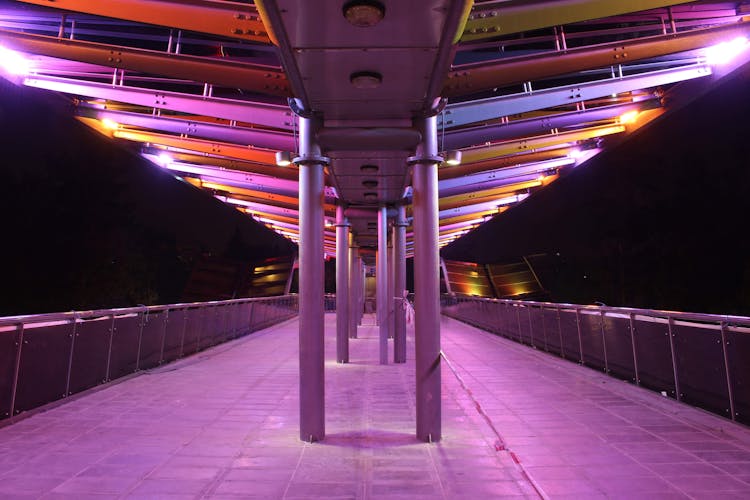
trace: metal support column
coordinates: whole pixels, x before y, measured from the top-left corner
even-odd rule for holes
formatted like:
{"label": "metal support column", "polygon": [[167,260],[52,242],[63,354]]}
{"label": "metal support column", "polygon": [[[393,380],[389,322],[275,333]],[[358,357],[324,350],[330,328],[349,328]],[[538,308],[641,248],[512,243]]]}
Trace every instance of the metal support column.
{"label": "metal support column", "polygon": [[358,266],[359,272],[358,277],[359,281],[358,288],[359,306],[358,325],[362,325],[365,307],[366,293],[366,274],[367,270],[362,257],[358,258]]}
{"label": "metal support column", "polygon": [[387,292],[388,255],[387,242],[387,210],[385,206],[381,206],[378,212],[378,247],[376,263],[376,288],[377,316],[379,328],[379,356],[380,364],[388,364],[388,308],[387,303],[388,299]]}
{"label": "metal support column", "polygon": [[315,141],[314,124],[311,119],[299,117],[299,156],[294,161],[299,167],[299,212],[300,218],[299,269],[299,352],[300,394],[300,439],[310,442],[322,440],[325,434],[324,381],[324,166],[329,160],[322,156],[319,145]]}
{"label": "metal support column", "polygon": [[349,308],[349,317],[348,338],[357,338],[357,328],[359,313],[357,309],[359,305],[359,289],[358,285],[359,272],[358,257],[359,247],[355,244],[353,236],[350,230],[349,235],[349,286],[348,290]]}
{"label": "metal support column", "polygon": [[394,278],[395,269],[394,238],[392,232],[394,228],[393,224],[391,224],[391,232],[387,247],[388,248],[387,275],[387,285],[386,289],[387,297],[386,307],[387,315],[387,324],[388,338],[393,339],[394,335],[395,321],[394,317],[395,309],[395,291]]}
{"label": "metal support column", "polygon": [[349,232],[350,226],[344,214],[344,204],[338,204],[336,210],[336,334],[337,363],[349,363],[349,305],[350,301],[349,284]]}
{"label": "metal support column", "polygon": [[442,160],[438,155],[436,117],[420,119],[416,124],[422,135],[422,141],[417,148],[416,155],[408,160],[413,166],[412,182],[413,186],[414,269],[415,299],[416,429],[417,438],[426,441],[438,441],[441,437],[441,384],[440,361],[440,262],[438,242],[438,189],[437,166]]}
{"label": "metal support column", "polygon": [[400,300],[396,300],[394,319],[394,363],[406,363],[406,318],[405,314],[406,288],[406,228],[409,224],[406,220],[406,208],[403,204],[398,206],[397,217],[394,224],[394,296]]}

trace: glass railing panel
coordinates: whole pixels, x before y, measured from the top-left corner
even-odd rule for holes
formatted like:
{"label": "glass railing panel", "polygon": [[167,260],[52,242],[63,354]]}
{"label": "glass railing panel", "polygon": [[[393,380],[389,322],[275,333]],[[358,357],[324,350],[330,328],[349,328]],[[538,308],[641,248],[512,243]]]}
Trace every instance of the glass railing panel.
{"label": "glass railing panel", "polygon": [[672,329],[676,358],[676,366],[680,390],[680,399],[687,403],[727,417],[731,417],[723,349],[721,342],[721,326],[674,320]]}
{"label": "glass railing panel", "polygon": [[581,343],[583,351],[583,363],[588,366],[602,370],[606,368],[604,345],[602,333],[602,320],[600,310],[581,309],[579,313],[580,328],[581,336]]}
{"label": "glass railing panel", "polygon": [[640,384],[651,389],[661,392],[670,397],[676,397],[670,347],[668,322],[666,318],[658,318],[639,315],[635,315],[635,340],[638,363]]}
{"label": "glass railing panel", "polygon": [[105,382],[107,378],[108,358],[111,339],[112,316],[94,318],[82,320],[77,323],[70,375],[69,394],[73,394],[95,386]]}
{"label": "glass railing panel", "polygon": [[110,362],[109,379],[115,379],[136,371],[138,358],[140,334],[141,318],[141,314],[137,313],[132,313],[126,315],[116,316],[112,341],[112,347],[110,355]]}
{"label": "glass railing panel", "polygon": [[15,402],[15,414],[32,409],[67,396],[67,382],[73,332],[73,324],[68,321],[63,321],[47,326],[25,325]]}
{"label": "glass railing panel", "polygon": [[634,360],[633,357],[633,345],[630,328],[630,315],[608,311],[603,317],[603,333],[607,356],[607,365],[609,372],[619,378],[634,382],[636,381]]}
{"label": "glass railing panel", "polygon": [[165,332],[167,313],[166,311],[150,311],[144,315],[143,326],[143,331],[141,339],[141,348],[139,368],[143,370],[152,368],[158,365],[161,359],[163,342]]}
{"label": "glass railing panel", "polygon": [[578,362],[580,361],[581,357],[578,330],[578,321],[575,309],[560,308],[559,316],[560,330],[562,341],[562,350],[565,358]]}
{"label": "glass railing panel", "polygon": [[0,419],[6,418],[10,417],[12,394],[13,396],[13,384],[16,368],[16,363],[19,345],[20,329],[14,325],[0,327]]}

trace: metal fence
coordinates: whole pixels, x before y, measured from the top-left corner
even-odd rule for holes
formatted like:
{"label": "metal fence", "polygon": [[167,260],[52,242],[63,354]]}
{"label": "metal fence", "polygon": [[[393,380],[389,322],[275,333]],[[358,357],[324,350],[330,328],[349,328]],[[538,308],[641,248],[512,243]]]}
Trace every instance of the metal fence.
{"label": "metal fence", "polygon": [[7,418],[140,370],[146,370],[269,326],[296,315],[298,306],[297,296],[276,297],[115,309],[8,317],[0,318],[0,419]]}
{"label": "metal fence", "polygon": [[750,318],[665,311],[475,298],[443,296],[442,313],[485,330],[581,364],[656,391],[670,397],[746,424],[750,424]]}

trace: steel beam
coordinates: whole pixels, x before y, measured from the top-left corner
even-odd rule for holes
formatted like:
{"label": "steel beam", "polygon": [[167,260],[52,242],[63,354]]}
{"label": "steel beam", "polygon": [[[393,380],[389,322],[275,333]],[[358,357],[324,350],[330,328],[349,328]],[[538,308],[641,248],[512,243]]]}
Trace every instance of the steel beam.
{"label": "steel beam", "polygon": [[605,125],[566,132],[544,135],[520,140],[503,142],[496,144],[468,149],[463,151],[463,163],[471,163],[504,156],[526,152],[530,152],[538,149],[555,147],[561,145],[624,132],[627,128],[623,125]]}
{"label": "steel beam", "polygon": [[[216,168],[243,172],[262,175],[291,181],[298,182],[298,170],[296,166],[282,167],[268,165],[221,157],[205,154],[178,152],[180,151],[170,151],[168,155],[176,161],[191,164],[210,166]],[[152,148],[143,148],[143,152],[153,156],[157,156],[165,150],[151,147]]]}
{"label": "steel beam", "polygon": [[[532,111],[568,105],[637,90],[650,88],[711,75],[712,71],[708,64],[694,64],[692,65],[602,80],[535,91],[527,92],[448,105],[438,117],[438,126],[449,128],[462,126]],[[446,139],[451,135],[446,132]]]}
{"label": "steel beam", "polygon": [[24,78],[22,83],[27,86],[93,98],[101,99],[142,106],[151,109],[166,110],[200,115],[269,127],[284,130],[292,130],[295,118],[288,107],[276,105],[231,99],[204,96],[150,89],[107,84],[43,75],[35,75]]}
{"label": "steel beam", "polygon": [[499,211],[502,206],[514,204],[524,200],[529,194],[514,194],[503,197],[496,200],[488,201],[472,204],[459,205],[451,208],[447,208],[439,212],[439,218],[443,219],[465,215],[484,213],[491,210]]}
{"label": "steel beam", "polygon": [[75,109],[77,115],[102,120],[110,120],[120,125],[133,126],[149,129],[155,131],[183,135],[206,140],[213,140],[236,144],[251,145],[257,148],[286,151],[291,151],[297,148],[292,134],[259,129],[209,123],[191,118],[155,116],[151,114],[104,110],[89,106],[79,106]]}
{"label": "steel beam", "polygon": [[502,168],[518,166],[531,163],[555,159],[559,159],[568,157],[572,147],[566,145],[559,148],[547,149],[539,151],[534,150],[514,155],[491,159],[469,164],[464,163],[457,166],[446,166],[438,169],[439,180],[452,179],[467,175],[489,171]]}
{"label": "steel beam", "polygon": [[244,207],[250,211],[267,216],[278,216],[299,219],[299,211],[292,209],[259,202],[246,200],[223,195],[217,195],[216,198],[231,204]]}
{"label": "steel beam", "polygon": [[328,162],[321,154],[320,147],[315,141],[315,126],[311,119],[300,117],[300,156],[294,160],[299,166],[300,194],[299,198],[300,216],[299,273],[299,349],[300,417],[300,439],[311,442],[322,440],[325,434],[324,327],[324,215],[323,205],[324,193],[324,165]]}
{"label": "steel beam", "polygon": [[470,204],[474,204],[503,198],[512,195],[519,191],[537,188],[542,186],[543,182],[535,177],[533,180],[518,182],[492,189],[476,190],[465,194],[441,197],[439,201],[440,210],[444,210]]}
{"label": "steel beam", "polygon": [[[132,141],[159,145],[202,153],[271,165],[275,165],[275,152],[271,151],[217,141],[210,141],[151,132],[122,129],[118,129],[111,132],[113,137]],[[79,118],[83,120],[91,120],[84,118]]]}
{"label": "steel beam", "polygon": [[277,68],[239,62],[226,59],[186,55],[149,50],[33,34],[0,29],[0,40],[6,48],[23,52],[89,63],[107,67],[153,74],[234,88],[239,88],[263,94],[287,97],[291,97],[291,92],[285,75]]}
{"label": "steel beam", "polygon": [[547,0],[529,3],[521,1],[501,2],[490,2],[476,6],[469,17],[461,41],[466,42],[585,21],[691,2],[683,0]]}
{"label": "steel beam", "polygon": [[143,0],[109,0],[102,2],[87,0],[56,0],[51,4],[50,0],[19,0],[24,3],[107,17],[192,31],[202,33],[263,43],[270,43],[270,39],[257,13],[247,5],[238,4],[233,2],[192,0],[187,1]]}
{"label": "steel beam", "polygon": [[388,308],[387,304],[388,296],[387,292],[388,284],[388,263],[387,232],[387,208],[384,206],[379,209],[377,221],[378,243],[376,262],[376,273],[377,283],[376,287],[377,295],[376,301],[377,313],[377,317],[379,328],[379,360],[380,364],[388,364]]}
{"label": "steel beam", "polygon": [[502,186],[534,179],[548,171],[571,166],[576,163],[576,159],[564,157],[564,158],[499,169],[461,177],[439,181],[439,191],[441,198],[481,190],[492,189]]}
{"label": "steel beam", "polygon": [[349,363],[349,357],[349,308],[350,298],[349,275],[349,255],[350,225],[344,214],[344,204],[338,204],[336,210],[336,329],[336,350],[338,363]]}
{"label": "steel beam", "polygon": [[511,58],[496,62],[458,66],[447,75],[443,96],[453,97],[471,94],[509,85],[593,69],[629,63],[635,61],[699,49],[741,36],[747,36],[750,31],[750,20],[739,23],[621,41],[560,51]]}
{"label": "steel beam", "polygon": [[394,296],[398,299],[395,304],[394,321],[394,363],[406,363],[406,319],[405,315],[406,309],[406,229],[407,225],[405,205],[401,204],[397,206],[398,213],[394,225]]}
{"label": "steel beam", "polygon": [[[179,162],[168,162],[163,168],[183,173],[198,175],[203,180],[209,182],[226,183],[233,186],[245,188],[257,191],[266,191],[270,193],[291,197],[296,197],[299,191],[298,182],[291,181],[263,175],[223,169],[217,167],[196,165]],[[158,157],[151,157],[151,155],[143,154],[154,162],[159,162]]]}
{"label": "steel beam", "polygon": [[575,111],[528,119],[513,121],[506,123],[461,129],[445,135],[444,146],[447,150],[456,149],[499,141],[508,140],[551,133],[556,130],[572,129],[586,125],[600,125],[608,121],[612,123],[618,122],[619,117],[630,112],[638,112],[659,107],[661,104],[656,95],[642,101],[608,106],[602,106],[581,111]]}
{"label": "steel beam", "polygon": [[440,307],[438,228],[438,187],[437,164],[441,160],[437,155],[437,130],[435,116],[419,120],[416,124],[423,137],[414,156],[410,161],[413,165],[414,249],[415,313],[416,423],[416,437],[423,441],[433,442],[441,439]]}

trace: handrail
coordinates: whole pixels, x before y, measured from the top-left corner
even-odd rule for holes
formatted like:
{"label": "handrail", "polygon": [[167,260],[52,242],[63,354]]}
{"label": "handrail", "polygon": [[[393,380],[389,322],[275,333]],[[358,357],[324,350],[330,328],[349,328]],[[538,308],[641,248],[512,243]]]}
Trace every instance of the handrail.
{"label": "handrail", "polygon": [[0,317],[0,326],[15,326],[21,323],[26,324],[44,322],[94,318],[113,315],[118,316],[146,312],[159,312],[168,310],[243,303],[264,301],[286,297],[296,297],[296,293],[288,296],[280,296],[245,298],[209,301],[178,303],[163,305],[141,305],[133,307],[89,310],[75,310],[64,312],[46,313]]}
{"label": "handrail", "polygon": [[750,424],[750,394],[746,389],[745,363],[750,357],[750,317],[634,308],[489,298],[463,295],[447,294],[441,297],[443,314],[512,340],[581,364],[659,392],[664,395],[746,424]]}
{"label": "handrail", "polygon": [[298,313],[298,295],[279,296],[184,303],[13,316],[0,318],[0,365],[9,368],[0,383],[0,420],[11,419],[20,413],[32,410],[115,379],[153,368],[283,321]]}
{"label": "handrail", "polygon": [[632,313],[645,316],[661,317],[714,323],[729,322],[747,323],[750,327],[750,317],[733,315],[724,315],[665,310],[649,309],[587,304],[562,303],[506,299],[497,299],[466,295],[453,295],[443,294],[443,298],[449,297],[464,300],[468,299],[511,304],[518,306],[563,307],[567,309],[573,309],[619,313],[628,315]]}

